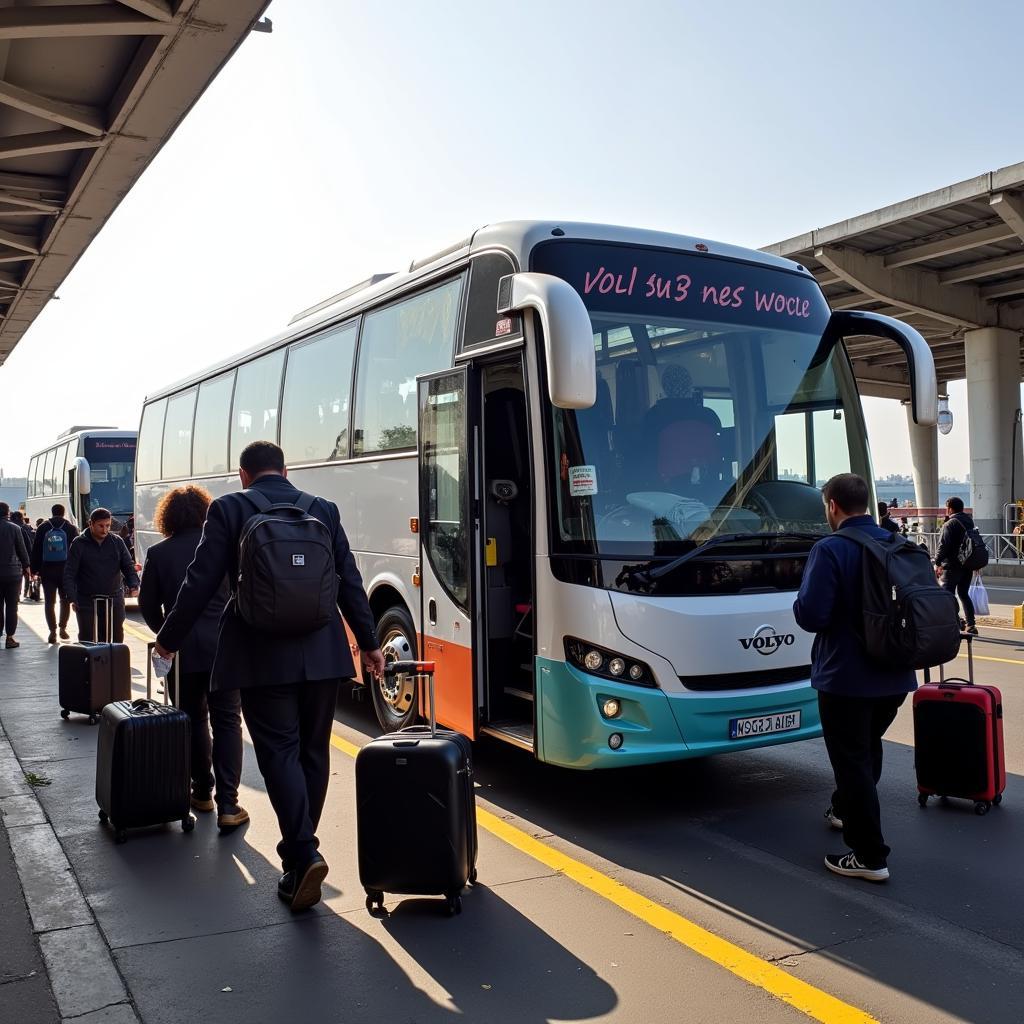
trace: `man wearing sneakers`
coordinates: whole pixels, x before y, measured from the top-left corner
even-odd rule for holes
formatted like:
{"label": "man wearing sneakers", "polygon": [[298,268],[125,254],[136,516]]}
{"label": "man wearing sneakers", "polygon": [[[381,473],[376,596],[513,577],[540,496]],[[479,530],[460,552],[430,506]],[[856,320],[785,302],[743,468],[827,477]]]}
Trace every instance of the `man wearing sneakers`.
{"label": "man wearing sneakers", "polygon": [[[859,626],[862,620],[862,548],[855,542],[835,534],[816,543],[809,556],[793,611],[802,629],[814,633],[811,680],[817,692],[823,735],[837,786],[824,816],[831,827],[842,830],[849,853],[826,855],[825,866],[837,874],[880,882],[889,879],[887,860],[890,851],[882,835],[877,785],[882,769],[882,738],[906,697],[917,685],[913,669],[890,669],[868,659]],[[833,531],[856,528],[877,539],[901,544],[868,515],[869,489],[863,478],[847,472],[831,478],[822,489],[827,519]]]}
{"label": "man wearing sneakers", "polygon": [[14,637],[18,622],[18,609],[22,580],[30,574],[28,552],[21,528],[9,519],[9,504],[0,501],[0,623],[6,631],[5,647],[10,650],[21,645]]}
{"label": "man wearing sneakers", "polygon": [[49,629],[48,644],[57,644],[58,622],[55,609],[58,595],[60,599],[59,622],[60,639],[69,640],[67,628],[71,607],[64,586],[63,577],[71,544],[79,534],[77,528],[66,519],[64,506],[58,503],[51,507],[51,519],[43,522],[36,532],[31,552],[32,573],[40,577],[43,591],[45,616]]}

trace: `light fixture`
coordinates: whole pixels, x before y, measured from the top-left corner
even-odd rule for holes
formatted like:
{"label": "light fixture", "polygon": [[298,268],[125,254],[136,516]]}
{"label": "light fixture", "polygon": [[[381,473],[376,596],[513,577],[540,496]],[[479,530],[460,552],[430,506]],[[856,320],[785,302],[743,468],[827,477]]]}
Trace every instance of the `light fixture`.
{"label": "light fixture", "polygon": [[615,718],[621,713],[621,705],[619,700],[615,698],[606,698],[601,707],[601,712],[604,717],[610,719]]}
{"label": "light fixture", "polygon": [[948,396],[939,396],[938,401],[938,409],[937,424],[939,432],[944,435],[948,435],[951,432],[953,424],[953,415],[949,407],[949,400]]}
{"label": "light fixture", "polygon": [[623,743],[623,736],[619,733],[613,733],[609,736],[608,743],[609,747],[613,750],[617,750],[621,748]]}

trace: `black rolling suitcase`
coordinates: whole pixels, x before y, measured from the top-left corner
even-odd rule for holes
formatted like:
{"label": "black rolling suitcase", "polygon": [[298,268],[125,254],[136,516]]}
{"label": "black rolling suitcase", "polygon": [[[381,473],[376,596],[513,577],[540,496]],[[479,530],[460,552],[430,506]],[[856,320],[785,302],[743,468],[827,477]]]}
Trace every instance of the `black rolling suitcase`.
{"label": "black rolling suitcase", "polygon": [[196,822],[190,813],[191,779],[190,775],[191,723],[186,713],[167,704],[168,685],[165,680],[164,705],[149,699],[116,702],[105,706],[101,716],[96,769],[96,798],[101,822],[110,824],[119,843],[126,841],[128,830],[180,820],[183,831],[191,832]]}
{"label": "black rolling suitcase", "polygon": [[89,723],[94,725],[103,707],[111,702],[131,700],[131,675],[130,652],[126,644],[112,642],[112,602],[110,598],[98,596],[93,599],[94,636],[98,635],[99,606],[105,602],[106,642],[78,642],[61,646],[58,653],[58,682],[61,717],[67,720],[71,712],[89,715]]}
{"label": "black rolling suitcase", "polygon": [[477,830],[470,740],[458,733],[435,727],[433,663],[397,662],[387,667],[388,674],[414,674],[428,678],[430,727],[416,726],[377,738],[362,748],[356,759],[357,828],[360,881],[366,892],[367,910],[383,907],[384,893],[445,895],[449,914],[461,913],[461,893],[466,885],[476,882]]}

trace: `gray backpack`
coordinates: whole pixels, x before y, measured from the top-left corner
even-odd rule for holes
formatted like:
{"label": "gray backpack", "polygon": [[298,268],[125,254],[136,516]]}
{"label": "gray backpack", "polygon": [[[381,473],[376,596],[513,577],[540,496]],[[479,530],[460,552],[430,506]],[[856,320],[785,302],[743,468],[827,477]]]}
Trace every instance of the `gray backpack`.
{"label": "gray backpack", "polygon": [[309,513],[316,497],[300,492],[295,504],[273,503],[258,490],[248,489],[241,492],[258,510],[243,526],[239,540],[239,569],[236,590],[237,609],[242,619],[252,628],[271,634],[297,636],[307,634],[322,628],[338,615],[337,597],[339,584],[334,558],[333,538],[327,526]]}

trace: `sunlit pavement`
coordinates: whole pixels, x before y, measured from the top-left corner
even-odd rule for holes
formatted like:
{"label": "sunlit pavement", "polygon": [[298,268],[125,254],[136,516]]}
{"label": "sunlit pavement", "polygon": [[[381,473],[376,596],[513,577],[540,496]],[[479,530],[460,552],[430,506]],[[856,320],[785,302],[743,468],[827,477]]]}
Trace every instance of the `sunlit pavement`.
{"label": "sunlit pavement", "polygon": [[[189,836],[176,825],[136,833],[121,847],[97,820],[93,790],[96,731],[81,715],[62,723],[56,699],[56,649],[46,647],[41,605],[22,605],[21,649],[0,652],[0,720],[22,768],[52,783],[33,788],[85,898],[89,921],[74,919],[83,936],[96,924],[128,992],[99,991],[84,1020],[164,1022],[393,1021],[545,1022],[550,1021],[764,1021],[1019,1022],[1024,1001],[1024,890],[1020,870],[1024,761],[1024,648],[978,649],[977,675],[1004,688],[1009,782],[1003,806],[980,818],[966,802],[917,807],[908,705],[889,734],[881,793],[893,878],[885,887],[833,877],[822,867],[823,854],[843,848],[821,817],[831,787],[821,741],[619,773],[577,773],[540,766],[518,751],[491,743],[477,744],[476,767],[482,817],[479,886],[465,894],[463,915],[447,920],[437,899],[390,899],[388,917],[370,917],[356,876],[352,750],[378,731],[368,703],[339,699],[331,792],[319,835],[331,870],[322,905],[295,918],[276,897],[275,822],[248,744],[241,800],[253,816],[250,827],[220,838],[213,815],[202,815]],[[144,693],[144,626],[130,640],[138,697]],[[30,906],[40,899],[38,876],[25,884]],[[36,928],[50,944],[62,928]]]}

